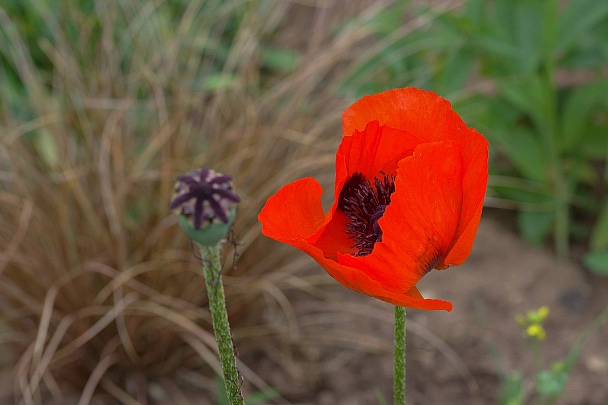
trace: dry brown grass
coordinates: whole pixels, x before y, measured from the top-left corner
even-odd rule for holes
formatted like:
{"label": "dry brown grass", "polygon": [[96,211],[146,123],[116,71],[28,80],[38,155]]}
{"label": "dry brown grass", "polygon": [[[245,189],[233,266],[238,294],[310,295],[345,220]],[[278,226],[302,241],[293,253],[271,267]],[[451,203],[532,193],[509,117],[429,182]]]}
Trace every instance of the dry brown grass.
{"label": "dry brown grass", "polygon": [[[0,295],[2,360],[8,375],[14,376],[14,385],[0,394],[3,403],[89,403],[93,397],[102,404],[113,399],[123,403],[146,403],[154,386],[176,403],[182,401],[181,384],[212,390],[216,385],[201,375],[218,368],[203,283],[188,242],[168,210],[175,175],[205,165],[235,176],[235,187],[243,199],[235,227],[236,240],[240,241],[238,266],[232,268],[232,253],[227,252],[227,293],[231,319],[240,339],[251,339],[266,333],[257,326],[238,334],[241,325],[260,325],[259,308],[274,304],[289,316],[292,310],[284,292],[294,288],[314,293],[316,280],[300,275],[311,261],[291,260],[292,252],[262,237],[256,216],[267,197],[287,181],[313,174],[326,185],[331,183],[333,154],[339,139],[339,118],[346,102],[335,95],[336,78],[353,64],[362,41],[369,35],[362,24],[338,25],[350,19],[365,20],[386,4],[370,1],[352,1],[330,6],[328,1],[190,1],[179,7],[162,1],[131,2],[92,2],[93,10],[85,11],[72,7],[49,10],[40,2],[33,2],[48,35],[36,39],[48,65],[43,71],[35,63],[31,49],[10,15],[0,8],[0,35],[4,60],[23,85],[23,93],[11,96],[5,86],[0,101]],[[278,70],[268,65],[263,52],[271,45],[300,50],[294,69]],[[264,389],[259,377],[244,375]]]}

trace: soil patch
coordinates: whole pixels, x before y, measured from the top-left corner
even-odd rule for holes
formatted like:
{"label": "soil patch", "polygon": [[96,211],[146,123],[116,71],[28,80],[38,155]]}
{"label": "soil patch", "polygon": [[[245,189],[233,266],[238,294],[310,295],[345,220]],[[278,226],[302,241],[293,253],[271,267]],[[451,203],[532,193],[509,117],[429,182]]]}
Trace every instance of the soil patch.
{"label": "soil patch", "polygon": [[[590,275],[575,264],[558,261],[549,251],[531,248],[502,225],[487,219],[482,221],[472,254],[464,265],[444,271],[433,271],[418,284],[424,296],[451,300],[455,307],[451,313],[408,310],[407,383],[408,404],[498,404],[502,379],[506,373],[518,372],[524,376],[529,403],[533,380],[533,356],[515,316],[544,305],[551,307],[546,326],[547,338],[542,347],[542,362],[545,367],[563,358],[597,316],[608,304],[608,280]],[[242,359],[289,402],[297,404],[339,405],[378,404],[381,397],[392,403],[392,306],[353,292],[328,279],[329,291],[323,300],[302,294],[291,298],[295,316],[272,319],[277,329],[292,331],[276,341],[270,338],[266,350],[245,354]],[[556,403],[566,405],[605,405],[608,401],[608,328],[605,324],[587,343],[572,371],[565,393]],[[314,268],[310,271],[317,274],[322,269]]]}

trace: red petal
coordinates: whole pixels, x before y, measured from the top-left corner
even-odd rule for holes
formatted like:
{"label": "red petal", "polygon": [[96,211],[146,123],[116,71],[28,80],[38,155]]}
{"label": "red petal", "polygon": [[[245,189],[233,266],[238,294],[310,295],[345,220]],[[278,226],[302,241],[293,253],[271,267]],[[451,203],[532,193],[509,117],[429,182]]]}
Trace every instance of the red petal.
{"label": "red petal", "polygon": [[[347,287],[397,305],[426,309],[451,309],[451,303],[439,300],[424,300],[414,285],[435,264],[439,269],[451,264],[460,264],[469,255],[481,213],[487,178],[488,143],[480,134],[466,126],[447,101],[434,94],[415,89],[398,89],[363,98],[343,114],[343,141],[336,157],[336,199],[347,177],[361,171],[371,182],[380,170],[391,175],[398,161],[396,189],[390,204],[379,223],[383,231],[383,242],[378,242],[370,256],[353,257],[339,252],[347,252],[350,243],[344,232],[344,217],[336,210],[337,200],[328,215],[324,217],[321,205],[321,188],[313,179],[304,179],[286,186],[268,201],[259,217],[266,235],[300,249],[312,256],[334,278]],[[404,158],[414,146],[416,150],[415,155]],[[356,129],[364,132],[353,137]]]}
{"label": "red petal", "polygon": [[463,166],[462,150],[457,142],[447,141],[421,144],[416,148],[413,155],[400,161],[395,184],[395,191],[391,197],[391,202],[379,223],[383,232],[382,241],[375,244],[371,255],[360,257],[337,255],[341,264],[359,268],[387,289],[397,293],[405,293],[413,288],[418,281],[442,259],[447,252],[454,237],[459,221],[463,196],[462,184]]}
{"label": "red petal", "polygon": [[274,195],[269,198],[258,216],[258,220],[263,224],[262,233],[271,238],[289,243],[288,240],[301,239],[306,239],[316,232],[323,224],[325,217],[321,203],[322,189],[318,182],[312,178],[303,178],[284,186]]}
{"label": "red petal", "polygon": [[[337,252],[352,253],[353,241],[347,238],[345,225],[348,221],[343,214],[337,209],[339,197],[345,182],[355,173],[362,173],[373,185],[375,177],[381,177],[381,171],[388,175],[395,175],[399,161],[405,157],[411,155],[414,149],[420,140],[406,131],[378,125],[377,120],[368,124],[362,132],[356,131],[352,136],[344,137],[338,149],[336,157],[336,176],[334,202],[327,219],[327,226],[322,228],[310,241],[318,247],[321,248],[327,257],[337,260]],[[317,241],[312,241],[315,237]]]}
{"label": "red petal", "polygon": [[378,120],[381,125],[387,125],[394,128],[404,129],[420,138],[425,142],[430,142],[451,139],[461,142],[463,137],[468,137],[468,129],[457,113],[453,111],[449,102],[434,93],[414,88],[401,88],[363,97],[344,112],[342,117],[343,123],[343,136],[349,136],[356,130],[362,131],[370,121]]}
{"label": "red petal", "polygon": [[343,136],[364,128],[370,120],[379,120],[380,124],[406,130],[426,142],[446,140],[454,140],[461,144],[464,161],[463,202],[460,219],[447,257],[438,264],[439,268],[462,263],[470,253],[481,214],[487,181],[488,141],[475,130],[467,127],[455,111],[453,111],[449,102],[434,93],[412,88],[402,88],[364,97],[355,103],[343,113]]}
{"label": "red petal", "polygon": [[395,174],[398,163],[403,158],[412,154],[415,147],[422,142],[419,138],[404,130],[379,125],[378,121],[370,121],[362,131],[356,131],[350,136],[343,137],[342,142],[338,149],[337,154],[344,157],[347,172],[351,175],[356,172],[361,172],[367,179],[374,179],[381,170],[387,174]]}
{"label": "red petal", "polygon": [[386,288],[387,286],[371,278],[361,269],[348,266],[327,258],[323,256],[321,250],[310,245],[303,246],[292,245],[299,248],[308,254],[334,278],[343,285],[353,290],[399,306],[429,310],[445,310],[449,311],[453,308],[451,302],[434,299],[424,299],[415,287],[405,292],[398,292],[392,291]]}
{"label": "red petal", "polygon": [[345,225],[348,221],[344,214],[339,210],[335,209],[335,203],[328,215],[328,221],[325,226],[321,227],[317,233],[313,237],[309,238],[309,242],[313,244],[321,250],[326,258],[336,260],[338,252],[345,253],[352,253],[353,251],[352,247],[353,241],[348,238]]}
{"label": "red petal", "polygon": [[448,254],[434,267],[438,269],[444,269],[454,265],[460,265],[467,259],[471,252],[481,216],[483,205],[483,197],[478,207],[477,211],[465,226],[462,221],[460,222],[451,247]]}
{"label": "red petal", "polygon": [[283,187],[274,195],[270,197],[258,217],[263,226],[262,231],[265,235],[279,241],[292,245],[308,254],[334,278],[343,285],[354,290],[394,304],[408,307],[431,310],[451,310],[452,304],[446,301],[430,299],[423,299],[415,288],[409,291],[397,293],[387,290],[385,286],[370,278],[360,269],[342,265],[324,255],[323,251],[318,247],[310,243],[310,235],[314,234],[317,229],[324,226],[325,220],[321,205],[321,199],[322,189],[316,180],[309,178],[305,178],[289,184]]}
{"label": "red petal", "polygon": [[360,172],[374,185],[374,177],[380,177],[380,170],[388,175],[396,174],[397,165],[400,160],[407,156],[411,155],[416,145],[421,142],[419,138],[406,131],[385,126],[380,126],[377,121],[370,121],[362,131],[356,131],[350,136],[344,136],[336,154],[336,176],[334,204],[336,204],[345,181],[355,173]]}
{"label": "red petal", "polygon": [[465,162],[463,184],[463,202],[461,214],[457,229],[450,247],[448,255],[438,264],[437,268],[445,268],[451,265],[458,265],[463,263],[470,254],[479,223],[483,207],[483,203],[488,179],[488,146],[487,141],[474,144],[469,144],[465,158]]}

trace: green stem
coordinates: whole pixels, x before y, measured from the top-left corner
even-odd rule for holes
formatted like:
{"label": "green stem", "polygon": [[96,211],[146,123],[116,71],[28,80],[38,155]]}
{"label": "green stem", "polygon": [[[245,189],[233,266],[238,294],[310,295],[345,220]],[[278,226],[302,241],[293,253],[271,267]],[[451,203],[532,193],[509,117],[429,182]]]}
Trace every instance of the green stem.
{"label": "green stem", "polygon": [[[542,370],[542,363],[540,349],[540,342],[535,338],[531,338],[533,339],[532,346],[533,357],[534,367],[534,375],[537,380],[539,375]],[[544,395],[537,393],[534,403],[536,405],[540,405],[545,404]]]}
{"label": "green stem", "polygon": [[562,181],[556,185],[558,190],[557,193],[558,205],[556,209],[555,226],[555,248],[558,258],[563,259],[567,259],[569,256],[569,233],[570,223],[569,212],[568,191],[564,189],[566,180],[561,175],[559,181]]}
{"label": "green stem", "polygon": [[209,306],[212,318],[213,327],[218,348],[219,357],[224,375],[224,382],[230,405],[244,405],[244,401],[240,387],[240,377],[237,369],[233,343],[228,318],[225,301],[225,296],[221,276],[220,251],[220,244],[209,246],[199,246],[202,259],[206,286],[209,299]]}
{"label": "green stem", "polygon": [[406,313],[405,308],[399,306],[395,306],[395,320],[394,343],[394,390],[393,394],[394,400],[394,405],[406,405],[406,363],[405,359],[406,341]]}

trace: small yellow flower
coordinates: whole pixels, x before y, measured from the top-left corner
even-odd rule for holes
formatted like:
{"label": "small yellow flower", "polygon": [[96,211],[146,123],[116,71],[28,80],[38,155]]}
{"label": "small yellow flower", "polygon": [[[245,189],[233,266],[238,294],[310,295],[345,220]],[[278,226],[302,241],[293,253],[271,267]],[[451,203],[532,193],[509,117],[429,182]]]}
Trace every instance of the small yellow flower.
{"label": "small yellow flower", "polygon": [[546,338],[546,334],[543,327],[539,324],[532,324],[527,327],[526,332],[528,336],[540,341],[544,340]]}
{"label": "small yellow flower", "polygon": [[549,313],[549,309],[547,306],[543,306],[539,308],[540,309],[530,311],[527,313],[526,318],[527,318],[529,323],[534,324],[539,324],[543,322],[547,317]]}
{"label": "small yellow flower", "polygon": [[516,320],[518,324],[525,328],[525,334],[530,337],[538,341],[542,341],[546,338],[546,334],[542,324],[546,319],[549,313],[549,308],[546,306],[542,306],[535,310],[530,310],[524,315],[517,315]]}

